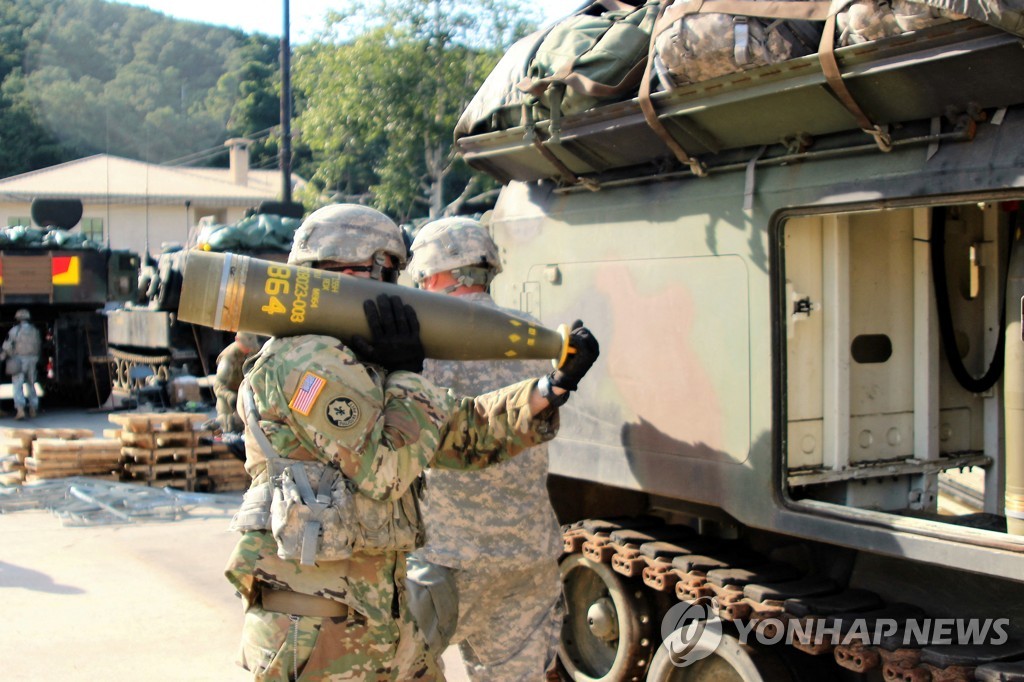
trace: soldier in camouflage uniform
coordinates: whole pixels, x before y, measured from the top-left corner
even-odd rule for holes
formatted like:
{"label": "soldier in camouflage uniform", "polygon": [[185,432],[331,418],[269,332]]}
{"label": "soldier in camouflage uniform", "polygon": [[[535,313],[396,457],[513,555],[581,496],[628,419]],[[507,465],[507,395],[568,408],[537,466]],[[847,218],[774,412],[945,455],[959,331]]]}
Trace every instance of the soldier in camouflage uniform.
{"label": "soldier in camouflage uniform", "polygon": [[242,433],[243,425],[236,410],[238,392],[243,376],[243,363],[259,349],[259,341],[255,334],[240,332],[235,335],[235,340],[224,349],[217,358],[217,369],[213,384],[219,427],[223,432]]}
{"label": "soldier in camouflage uniform", "polygon": [[[396,296],[383,296],[364,305],[372,339],[352,338],[347,345],[334,338],[310,335],[271,339],[251,361],[241,387],[239,404],[245,424],[246,467],[254,480],[233,525],[243,532],[225,573],[247,603],[240,663],[259,680],[441,680],[434,653],[430,653],[410,614],[405,589],[405,550],[417,544],[402,541],[402,525],[418,527],[412,486],[427,465],[465,469],[491,466],[556,435],[557,408],[597,357],[597,342],[584,328],[573,333],[574,356],[539,389],[537,380],[527,380],[474,399],[459,398],[418,375],[424,358],[415,313]],[[393,282],[407,254],[397,225],[378,212],[355,205],[334,205],[313,212],[297,231],[288,262]],[[317,489],[316,499],[297,504],[294,489]],[[307,539],[317,554],[307,558]]]}
{"label": "soldier in camouflage uniform", "polygon": [[0,358],[6,362],[8,372],[12,378],[13,399],[16,410],[15,420],[24,420],[26,406],[29,418],[36,418],[39,405],[39,399],[35,389],[38,362],[41,351],[41,337],[39,331],[30,323],[31,315],[27,309],[18,309],[15,314],[17,324],[10,329],[8,336],[3,343]]}
{"label": "soldier in camouflage uniform", "polygon": [[[562,548],[560,529],[547,492],[548,446],[539,444],[514,458],[474,475],[451,470],[428,470],[420,504],[426,535],[425,546],[409,558],[413,568],[420,560],[451,569],[457,594],[458,623],[451,641],[458,644],[470,678],[482,682],[536,682],[553,663],[562,614],[558,561]],[[501,268],[497,247],[482,224],[467,218],[447,218],[425,225],[414,240],[408,269],[415,284],[427,290],[449,294],[480,305],[498,307],[486,290]],[[549,361],[458,361],[426,360],[423,375],[436,384],[446,386],[461,395],[476,396],[524,378],[550,372]],[[413,569],[409,572],[413,581],[420,571]]]}

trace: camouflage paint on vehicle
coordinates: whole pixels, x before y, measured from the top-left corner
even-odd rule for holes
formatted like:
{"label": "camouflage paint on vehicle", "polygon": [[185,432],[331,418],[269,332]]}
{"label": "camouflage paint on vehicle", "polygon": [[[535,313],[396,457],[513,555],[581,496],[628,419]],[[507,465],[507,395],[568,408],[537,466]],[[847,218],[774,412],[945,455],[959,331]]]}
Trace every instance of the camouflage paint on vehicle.
{"label": "camouflage paint on vehicle", "polygon": [[[494,284],[496,301],[549,322],[580,317],[602,338],[602,356],[585,388],[563,409],[563,438],[553,445],[552,473],[719,508],[752,527],[877,549],[890,546],[889,533],[855,521],[857,514],[841,522],[793,508],[787,497],[798,490],[783,484],[789,450],[793,467],[800,467],[803,435],[793,445],[784,406],[798,405],[808,385],[786,379],[806,356],[786,356],[785,342],[795,305],[787,288],[807,238],[786,239],[808,217],[874,211],[871,221],[888,227],[849,253],[862,265],[905,217],[886,209],[929,205],[933,196],[988,201],[1021,196],[1020,152],[1024,129],[1015,108],[998,125],[978,125],[973,142],[941,144],[940,153],[929,160],[926,147],[910,146],[888,154],[863,152],[782,165],[764,164],[749,172],[619,183],[596,192],[558,190],[550,184],[512,183],[503,190],[492,222],[506,271]],[[936,560],[955,550],[959,565],[993,575],[1016,576],[1016,555],[1005,560],[968,540],[970,533],[941,523],[935,532],[947,538],[940,551],[932,538],[914,534],[910,519],[897,551],[922,561]],[[977,454],[983,408],[944,378],[944,405],[969,407],[973,426],[963,432],[967,449]],[[887,445],[865,453],[854,443],[853,462],[892,457]],[[819,434],[815,446],[830,452],[840,436]],[[842,508],[876,508],[876,501],[849,498]],[[913,259],[914,232],[904,232],[906,258]],[[829,267],[819,246],[816,268]],[[882,434],[901,425],[896,416]],[[854,437],[865,429],[851,421]],[[904,429],[901,443],[915,442]],[[940,451],[952,453],[953,440]],[[870,316],[860,326],[873,328]],[[855,137],[838,138],[855,145]]]}

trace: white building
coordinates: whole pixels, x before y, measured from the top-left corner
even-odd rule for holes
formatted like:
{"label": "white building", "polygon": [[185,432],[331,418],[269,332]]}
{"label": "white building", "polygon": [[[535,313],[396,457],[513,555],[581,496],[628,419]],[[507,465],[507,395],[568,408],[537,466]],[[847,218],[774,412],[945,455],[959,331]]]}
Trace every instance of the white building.
{"label": "white building", "polygon": [[[216,223],[233,223],[244,217],[245,211],[264,201],[279,201],[282,194],[282,175],[278,170],[254,170],[249,168],[248,140],[234,139],[225,143],[230,149],[230,168],[191,168],[162,166],[104,154],[96,155],[0,180],[0,227],[29,223],[31,202],[37,198],[78,198],[84,203],[83,220],[78,228],[97,241],[114,249],[124,249],[157,255],[163,242],[186,243],[200,218],[212,215]],[[304,186],[304,180],[292,175],[293,190]]]}

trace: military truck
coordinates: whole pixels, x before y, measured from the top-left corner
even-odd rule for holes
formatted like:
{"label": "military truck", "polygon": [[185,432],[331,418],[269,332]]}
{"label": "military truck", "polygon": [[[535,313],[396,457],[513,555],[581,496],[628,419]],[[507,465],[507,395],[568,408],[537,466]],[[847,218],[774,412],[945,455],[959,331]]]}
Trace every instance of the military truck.
{"label": "military truck", "polygon": [[5,336],[14,322],[15,311],[27,309],[44,342],[37,374],[48,404],[64,403],[97,406],[105,401],[110,391],[108,370],[104,310],[110,304],[131,300],[135,296],[139,264],[138,255],[129,251],[108,249],[90,243],[77,233],[68,232],[81,220],[82,204],[77,200],[35,200],[32,205],[33,222],[42,227],[18,226],[6,229],[0,237],[0,332]]}
{"label": "military truck", "polygon": [[[463,131],[456,144],[467,163],[505,183],[490,223],[505,265],[492,290],[497,300],[552,325],[581,317],[601,341],[601,358],[562,412],[560,434],[551,447],[549,488],[565,530],[562,569],[567,608],[558,658],[573,680],[1024,680],[1024,634],[1024,355],[1020,324],[1024,291],[1024,54],[1019,11],[989,3],[1002,28],[964,18],[900,35],[835,49],[839,85],[815,53],[593,108],[504,128]],[[940,638],[936,619],[984,625],[987,636]],[[820,640],[789,629],[816,624],[830,628]],[[925,622],[935,627],[929,638],[902,636]]]}

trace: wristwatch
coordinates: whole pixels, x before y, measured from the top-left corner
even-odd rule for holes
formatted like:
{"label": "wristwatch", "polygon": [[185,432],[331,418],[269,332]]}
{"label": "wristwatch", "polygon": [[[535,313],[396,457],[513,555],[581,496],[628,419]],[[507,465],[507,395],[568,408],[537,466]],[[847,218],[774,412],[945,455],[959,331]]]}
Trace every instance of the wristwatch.
{"label": "wristwatch", "polygon": [[561,394],[556,394],[553,390],[550,375],[546,375],[538,381],[537,388],[541,396],[547,400],[552,407],[559,407],[567,402],[571,393],[567,391]]}

